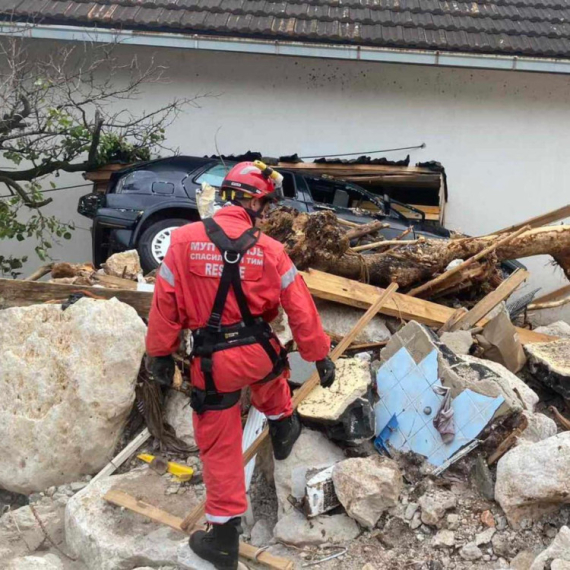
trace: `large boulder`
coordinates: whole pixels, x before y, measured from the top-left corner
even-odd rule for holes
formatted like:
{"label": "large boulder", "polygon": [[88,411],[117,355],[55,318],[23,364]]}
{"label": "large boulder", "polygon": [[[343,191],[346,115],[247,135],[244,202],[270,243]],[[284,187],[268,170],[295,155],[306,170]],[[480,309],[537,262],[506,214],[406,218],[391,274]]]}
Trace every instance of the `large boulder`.
{"label": "large boulder", "polygon": [[570,338],[570,324],[564,321],[557,321],[545,326],[536,327],[535,332],[552,336],[564,338]]}
{"label": "large boulder", "polygon": [[162,477],[150,469],[144,467],[128,473],[105,478],[90,485],[69,500],[65,514],[65,534],[68,548],[84,562],[90,570],[127,570],[146,565],[153,567],[164,565],[176,566],[180,549],[188,540],[182,535],[166,526],[151,522],[142,516],[110,504],[102,498],[111,489],[121,491],[178,517],[183,517],[197,504],[198,500],[192,488],[186,486],[184,494],[166,494],[171,477]]}
{"label": "large boulder", "polygon": [[523,412],[528,421],[528,426],[522,433],[517,443],[519,444],[530,443],[535,443],[556,435],[558,431],[556,423],[552,419],[545,415],[540,413]]}
{"label": "large boulder", "polygon": [[562,503],[570,503],[570,447],[570,432],[565,432],[536,443],[521,445],[511,450],[499,460],[496,479],[495,496],[513,527],[518,527],[523,519],[536,520],[546,513],[556,510]]}
{"label": "large boulder", "polygon": [[106,301],[83,298],[64,311],[56,304],[37,305],[0,311],[0,448],[0,487],[24,494],[42,490],[48,487],[78,480],[81,475],[96,473],[110,460],[134,400],[135,383],[144,349],[146,327],[133,308],[115,299]]}
{"label": "large boulder", "polygon": [[349,515],[362,525],[371,529],[375,527],[378,520],[385,511],[396,506],[403,488],[403,481],[402,474],[397,464],[393,460],[379,456],[373,456],[366,458],[351,458],[339,463],[334,466],[332,475],[335,491],[339,500]]}
{"label": "large boulder", "polygon": [[103,265],[103,268],[106,274],[136,281],[139,276],[142,276],[142,270],[140,262],[140,258],[137,250],[129,250],[124,252],[116,253],[110,256]]}
{"label": "large boulder", "polygon": [[289,494],[299,500],[303,499],[305,493],[307,472],[327,468],[344,459],[345,455],[340,448],[326,438],[326,436],[319,432],[303,428],[300,436],[294,446],[291,454],[287,459],[280,461],[275,461],[274,473],[275,487],[279,505],[278,514],[279,518],[295,509],[288,500]]}
{"label": "large boulder", "polygon": [[540,343],[536,343],[525,345],[525,349],[527,353],[529,368],[532,374],[541,382],[567,399],[570,399],[570,338],[564,338],[552,342]]}

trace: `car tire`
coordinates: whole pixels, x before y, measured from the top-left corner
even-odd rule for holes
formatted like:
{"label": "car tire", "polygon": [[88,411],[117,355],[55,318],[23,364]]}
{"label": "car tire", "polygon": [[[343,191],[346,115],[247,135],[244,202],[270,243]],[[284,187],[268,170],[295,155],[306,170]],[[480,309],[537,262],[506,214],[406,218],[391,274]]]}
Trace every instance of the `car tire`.
{"label": "car tire", "polygon": [[139,254],[142,268],[145,274],[157,268],[163,260],[170,242],[170,235],[173,230],[191,222],[187,219],[175,218],[169,218],[155,222],[145,229],[140,238],[137,246],[137,250]]}

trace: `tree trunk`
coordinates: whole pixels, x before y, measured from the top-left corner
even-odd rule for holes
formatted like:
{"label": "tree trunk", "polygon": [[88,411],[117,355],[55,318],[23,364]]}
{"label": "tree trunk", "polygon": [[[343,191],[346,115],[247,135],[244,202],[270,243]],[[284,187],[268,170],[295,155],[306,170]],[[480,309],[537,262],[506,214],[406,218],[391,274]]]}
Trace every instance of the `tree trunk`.
{"label": "tree trunk", "polygon": [[[478,238],[434,239],[382,253],[365,255],[351,251],[346,228],[339,224],[335,215],[328,211],[310,215],[282,208],[272,212],[264,222],[263,231],[284,244],[288,253],[299,269],[313,268],[353,279],[363,279],[375,285],[384,287],[395,281],[402,287],[409,287],[430,279],[435,275],[442,273],[450,262],[456,259],[465,259],[478,253],[502,236],[490,235]],[[527,231],[506,244],[498,248],[489,256],[488,261],[498,262],[538,255],[551,255],[562,268],[570,280],[570,226],[547,226]]]}

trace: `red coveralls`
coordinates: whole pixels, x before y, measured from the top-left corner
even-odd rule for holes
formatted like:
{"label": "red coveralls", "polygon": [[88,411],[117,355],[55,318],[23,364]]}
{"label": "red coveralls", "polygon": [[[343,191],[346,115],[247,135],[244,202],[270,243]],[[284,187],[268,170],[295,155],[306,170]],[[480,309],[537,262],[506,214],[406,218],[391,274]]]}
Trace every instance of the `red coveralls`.
{"label": "red coveralls", "polygon": [[[150,316],[146,343],[148,355],[153,357],[169,355],[178,349],[180,330],[202,328],[207,324],[219,284],[223,265],[219,251],[209,239],[202,223],[198,222],[181,227],[173,232],[170,247],[158,273]],[[261,316],[268,322],[275,319],[280,303],[286,311],[291,329],[301,355],[306,361],[317,361],[326,357],[330,348],[330,340],[323,330],[318,313],[306,285],[280,243],[261,233],[258,243],[250,249],[240,264],[242,284],[252,315]],[[207,493],[206,517],[209,522],[220,524],[245,513],[247,506],[242,455],[240,405],[228,409],[193,415],[195,438],[200,450]],[[264,349],[258,343],[217,352],[213,356],[213,376],[218,392],[232,392],[250,385],[253,405],[270,419],[289,417],[293,413],[287,371],[278,378],[265,384],[255,384],[272,370],[272,364]],[[249,214],[240,206],[228,206],[215,213],[215,220],[232,240],[252,226]],[[241,316],[234,294],[230,289],[222,321],[224,326],[241,322]],[[200,358],[194,358],[191,367],[191,381],[199,388],[204,388],[204,380],[200,367]]]}

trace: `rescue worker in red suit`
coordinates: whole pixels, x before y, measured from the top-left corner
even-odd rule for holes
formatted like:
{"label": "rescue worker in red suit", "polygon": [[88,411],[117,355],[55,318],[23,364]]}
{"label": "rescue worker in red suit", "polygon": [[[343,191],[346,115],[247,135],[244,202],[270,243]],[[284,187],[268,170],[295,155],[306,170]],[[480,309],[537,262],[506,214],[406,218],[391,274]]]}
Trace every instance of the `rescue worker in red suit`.
{"label": "rescue worker in red suit", "polygon": [[267,416],[275,458],[280,461],[288,457],[301,431],[300,419],[293,411],[288,379],[289,373],[285,352],[268,324],[276,315],[281,304],[288,315],[289,324],[301,355],[305,360],[316,362],[323,386],[330,386],[334,380],[334,363],[327,357],[331,341],[324,332],[314,303],[306,285],[280,243],[260,232],[255,225],[270,203],[282,197],[281,187],[273,178],[278,178],[270,168],[243,161],[229,171],[220,190],[222,197],[233,203],[217,211],[213,218],[183,226],[173,232],[169,249],[158,273],[148,327],[147,350],[150,371],[158,382],[171,386],[174,373],[173,353],[178,349],[181,329],[191,329],[193,337],[191,373],[194,434],[201,455],[206,492],[206,516],[210,530],[194,532],[189,545],[198,555],[214,564],[218,569],[233,570],[237,568],[241,518],[247,508],[242,452],[242,434],[239,400],[242,387],[250,386],[252,404]]}

